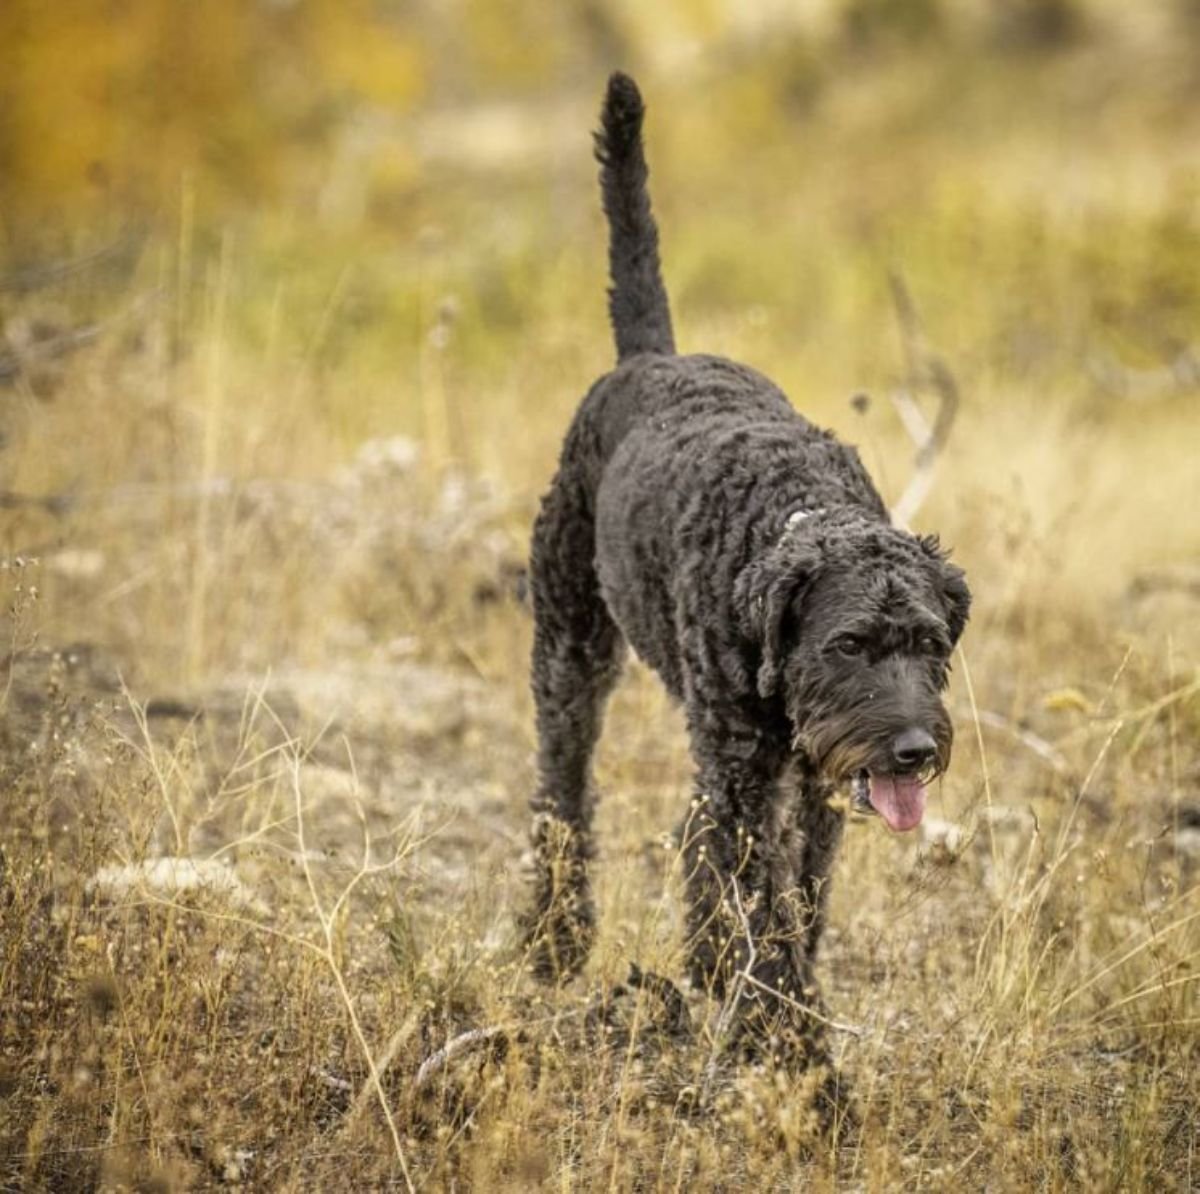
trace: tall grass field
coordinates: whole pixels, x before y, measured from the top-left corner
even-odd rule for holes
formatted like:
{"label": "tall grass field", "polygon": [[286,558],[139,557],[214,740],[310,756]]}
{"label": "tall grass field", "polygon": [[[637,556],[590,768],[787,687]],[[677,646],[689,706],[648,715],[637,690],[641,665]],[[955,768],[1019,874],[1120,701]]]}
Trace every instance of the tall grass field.
{"label": "tall grass field", "polygon": [[[1180,1191],[1200,1189],[1200,61],[1200,33],[1182,3],[1148,31],[1103,4],[1079,28],[1026,21],[1027,41],[960,41],[919,23],[942,6],[908,3],[909,25],[860,2],[839,37],[699,33],[669,54],[649,16],[629,16],[634,57],[612,63],[595,46],[541,94],[510,78],[479,98],[436,93],[322,166],[321,187],[233,204],[200,173],[181,172],[137,223],[99,215],[27,241],[0,211],[0,632],[0,1190]],[[722,1049],[722,1008],[686,985],[677,827],[693,792],[683,721],[650,673],[634,661],[612,701],[598,761],[598,943],[584,976],[561,990],[535,984],[520,946],[534,745],[523,571],[530,527],[575,404],[615,357],[605,316],[606,247],[589,136],[609,67],[635,71],[647,96],[651,182],[680,349],[737,357],[773,377],[805,415],[855,444],[889,502],[905,493],[917,467],[902,412],[938,403],[914,359],[935,352],[954,376],[960,408],[912,523],[950,545],[976,596],[948,695],[957,746],[919,833],[893,837],[876,818],[847,826],[819,970],[860,1125],[836,1140],[818,1130],[809,1078],[733,1061]],[[912,298],[907,323],[890,279]]]}

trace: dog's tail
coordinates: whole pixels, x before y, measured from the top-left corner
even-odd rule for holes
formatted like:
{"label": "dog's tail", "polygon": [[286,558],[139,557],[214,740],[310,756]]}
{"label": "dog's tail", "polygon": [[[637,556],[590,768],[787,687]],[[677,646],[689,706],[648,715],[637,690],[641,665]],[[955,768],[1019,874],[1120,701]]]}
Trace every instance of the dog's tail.
{"label": "dog's tail", "polygon": [[595,154],[601,165],[600,178],[604,208],[610,228],[610,271],[609,308],[619,360],[647,351],[671,355],[675,350],[669,305],[660,270],[657,227],[652,214],[647,187],[648,174],[641,133],[645,108],[635,81],[619,71],[609,78],[601,119],[601,128],[595,135]]}

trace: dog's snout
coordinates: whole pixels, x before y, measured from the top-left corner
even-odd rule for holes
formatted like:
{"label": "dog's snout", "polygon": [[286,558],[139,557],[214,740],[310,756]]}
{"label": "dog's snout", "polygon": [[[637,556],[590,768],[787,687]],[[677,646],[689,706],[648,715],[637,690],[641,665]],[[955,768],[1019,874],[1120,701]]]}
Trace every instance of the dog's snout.
{"label": "dog's snout", "polygon": [[898,769],[907,772],[920,771],[933,760],[937,752],[937,746],[933,737],[927,732],[918,728],[910,728],[899,734],[892,743],[892,754]]}

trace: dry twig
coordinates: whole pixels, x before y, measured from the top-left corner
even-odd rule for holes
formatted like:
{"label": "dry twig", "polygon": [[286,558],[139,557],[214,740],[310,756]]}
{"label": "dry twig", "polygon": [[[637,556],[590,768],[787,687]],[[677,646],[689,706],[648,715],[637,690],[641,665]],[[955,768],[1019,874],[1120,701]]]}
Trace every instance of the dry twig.
{"label": "dry twig", "polygon": [[88,253],[74,257],[23,268],[0,275],[0,292],[26,293],[47,287],[101,266],[112,264],[126,267],[136,259],[144,238],[143,233],[135,232],[123,235],[110,243]]}
{"label": "dry twig", "polygon": [[712,1085],[716,1077],[719,1057],[722,1047],[740,1007],[745,989],[752,977],[752,970],[757,960],[757,951],[748,917],[742,901],[740,889],[735,878],[729,885],[732,893],[732,906],[737,915],[743,933],[747,951],[745,963],[736,973],[732,987],[726,998],[713,1033],[713,1044],[709,1060],[706,1066],[700,1099],[700,1106],[707,1105]]}
{"label": "dry twig", "polygon": [[[889,395],[916,449],[913,474],[892,509],[893,523],[906,530],[931,490],[937,460],[947,443],[960,403],[960,393],[953,374],[943,359],[932,351],[925,337],[911,294],[900,275],[893,273],[888,277],[906,356],[907,372],[904,386]],[[913,395],[930,388],[938,398],[938,407],[931,425]]]}
{"label": "dry twig", "polygon": [[457,1057],[474,1051],[503,1035],[507,1030],[502,1027],[492,1027],[467,1030],[452,1039],[425,1060],[418,1069],[413,1088],[418,1092],[422,1090]]}
{"label": "dry twig", "polygon": [[405,852],[400,848],[388,862],[375,864],[371,860],[371,839],[366,820],[356,796],[356,802],[363,833],[363,854],[361,863],[350,881],[344,886],[331,908],[327,911],[322,901],[312,871],[305,839],[305,824],[300,771],[302,756],[298,750],[293,754],[291,778],[295,807],[296,829],[303,871],[313,909],[322,931],[323,943],[317,950],[327,966],[336,985],[357,1043],[368,1066],[370,1085],[378,1101],[392,1138],[395,1154],[407,1191],[415,1190],[398,1128],[380,1078],[381,1072],[367,1040],[337,956],[335,935],[340,914],[357,885],[364,879],[390,870],[402,860]]}
{"label": "dry twig", "polygon": [[1001,731],[1026,747],[1050,766],[1056,772],[1063,775],[1070,774],[1070,766],[1062,753],[1045,739],[1001,714],[991,710],[979,709],[978,714],[979,723]]}
{"label": "dry twig", "polygon": [[1194,392],[1200,385],[1200,353],[1193,346],[1184,346],[1162,366],[1151,368],[1135,368],[1126,366],[1110,353],[1095,352],[1089,357],[1087,363],[1088,371],[1095,382],[1111,396],[1135,403],[1150,403]]}

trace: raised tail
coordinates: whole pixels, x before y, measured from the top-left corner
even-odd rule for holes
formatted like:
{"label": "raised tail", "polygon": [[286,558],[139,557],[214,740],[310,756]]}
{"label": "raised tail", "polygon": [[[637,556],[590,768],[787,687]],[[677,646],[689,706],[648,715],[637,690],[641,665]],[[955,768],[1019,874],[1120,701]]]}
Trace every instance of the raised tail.
{"label": "raised tail", "polygon": [[600,178],[604,209],[610,229],[610,271],[609,308],[619,360],[647,351],[671,355],[675,350],[668,298],[661,278],[657,227],[653,217],[647,187],[648,174],[641,133],[645,108],[635,81],[619,71],[609,78],[601,119],[601,128],[595,135],[595,154],[601,165]]}

